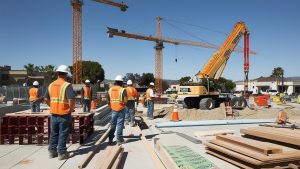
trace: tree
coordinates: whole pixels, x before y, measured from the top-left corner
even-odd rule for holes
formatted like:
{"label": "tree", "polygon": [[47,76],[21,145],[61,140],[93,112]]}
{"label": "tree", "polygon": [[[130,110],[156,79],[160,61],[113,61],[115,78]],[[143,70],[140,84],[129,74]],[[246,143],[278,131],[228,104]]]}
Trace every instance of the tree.
{"label": "tree", "polygon": [[103,81],[105,77],[105,73],[103,68],[102,67],[100,63],[92,61],[82,61],[83,71],[83,80],[88,79],[92,82],[90,83],[96,83],[99,79],[101,83]]}
{"label": "tree", "polygon": [[224,86],[227,91],[232,91],[236,86],[236,84],[231,80],[221,77],[220,77],[218,81],[218,83],[220,86]]}
{"label": "tree", "polygon": [[126,73],[125,77],[124,75],[124,80],[125,82],[129,80],[132,80],[133,83],[138,83],[140,81],[141,77],[141,75],[137,73],[133,74],[134,73]]}
{"label": "tree", "polygon": [[26,65],[24,65],[25,70],[26,70],[31,73],[35,70],[34,64],[29,63]]}
{"label": "tree", "polygon": [[190,76],[184,76],[186,77],[181,77],[179,80],[179,81],[181,84],[189,81],[191,78]]}
{"label": "tree", "polygon": [[153,73],[143,73],[139,82],[139,85],[142,86],[149,86],[150,82],[154,82],[155,78],[154,80],[154,76]]}
{"label": "tree", "polygon": [[284,69],[283,71],[282,67],[275,67],[272,72],[271,77],[275,77],[277,86],[277,90],[279,91],[279,84],[278,86],[279,82],[280,77],[282,77],[282,81],[283,81]]}

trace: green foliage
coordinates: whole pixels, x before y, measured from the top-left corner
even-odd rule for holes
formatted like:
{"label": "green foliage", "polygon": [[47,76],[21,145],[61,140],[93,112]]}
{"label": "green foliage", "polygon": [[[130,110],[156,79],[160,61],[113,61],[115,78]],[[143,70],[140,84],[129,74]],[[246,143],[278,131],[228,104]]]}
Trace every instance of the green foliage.
{"label": "green foliage", "polygon": [[82,61],[83,71],[83,80],[89,79],[91,82],[92,83],[96,83],[99,79],[101,83],[103,81],[105,77],[105,73],[103,68],[102,67],[100,63],[92,61]]}
{"label": "green foliage", "polygon": [[154,77],[153,73],[143,73],[141,77],[141,79],[139,83],[140,86],[149,86],[150,82],[154,82],[155,78],[154,80]]}
{"label": "green foliage", "polygon": [[[272,72],[271,77],[275,77],[276,79],[277,85],[277,89],[279,92],[279,85],[278,87],[279,80],[281,77],[283,81],[283,79],[284,71],[282,67],[275,67]],[[281,92],[283,92],[282,90]]]}
{"label": "green foliage", "polygon": [[28,70],[26,71],[31,72],[35,71],[35,68],[34,64],[29,63],[26,65],[24,65],[25,70]]}
{"label": "green foliage", "polygon": [[179,80],[179,81],[181,84],[189,81],[191,78],[190,76],[184,76],[186,77],[181,77]]}
{"label": "green foliage", "polygon": [[218,81],[218,84],[224,86],[225,87],[227,91],[232,91],[236,86],[236,84],[231,80],[221,77],[220,77]]}
{"label": "green foliage", "polygon": [[141,75],[137,73],[133,74],[134,73],[126,73],[125,77],[124,78],[124,82],[127,82],[128,80],[132,80],[133,83],[139,83],[139,82],[141,79]]}

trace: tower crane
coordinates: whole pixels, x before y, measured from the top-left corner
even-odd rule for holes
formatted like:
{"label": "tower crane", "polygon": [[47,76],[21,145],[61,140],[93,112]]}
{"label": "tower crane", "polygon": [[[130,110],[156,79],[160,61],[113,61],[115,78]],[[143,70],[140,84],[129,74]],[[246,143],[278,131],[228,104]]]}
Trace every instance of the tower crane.
{"label": "tower crane", "polygon": [[[213,44],[201,42],[197,42],[188,40],[186,40],[171,38],[162,37],[161,34],[161,29],[160,25],[161,17],[157,16],[157,28],[156,37],[140,35],[140,34],[127,33],[126,31],[108,27],[108,28],[107,32],[109,37],[112,38],[113,36],[117,36],[136,39],[141,40],[152,41],[156,43],[154,47],[156,52],[155,55],[155,86],[157,90],[157,91],[160,95],[162,92],[162,81],[163,77],[162,56],[163,58],[162,49],[164,48],[163,43],[168,43],[178,45],[183,45],[199,47],[215,49],[219,49],[219,46]],[[244,52],[244,50],[242,49],[236,49],[235,52]],[[256,54],[256,52],[252,51],[249,52],[252,54]]]}
{"label": "tower crane", "polygon": [[[71,5],[73,10],[72,21],[72,37],[73,57],[73,84],[77,84],[81,83],[82,79],[82,10],[83,0],[71,0]],[[123,3],[119,3],[108,0],[94,0],[94,1],[102,3],[113,6],[118,7],[122,10],[120,11],[125,11],[129,7]]]}

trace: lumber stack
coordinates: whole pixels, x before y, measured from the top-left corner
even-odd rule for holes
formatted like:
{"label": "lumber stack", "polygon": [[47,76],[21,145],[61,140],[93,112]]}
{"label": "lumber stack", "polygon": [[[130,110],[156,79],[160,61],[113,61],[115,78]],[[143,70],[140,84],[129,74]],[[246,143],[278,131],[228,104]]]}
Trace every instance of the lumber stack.
{"label": "lumber stack", "polygon": [[252,136],[266,139],[283,143],[290,144],[297,146],[300,146],[300,130],[295,130],[284,128],[275,128],[265,127],[259,126],[261,127],[253,127],[241,129],[240,131],[247,136]]}
{"label": "lumber stack", "polygon": [[230,135],[217,135],[216,139],[208,141],[205,145],[206,145],[207,153],[217,157],[242,168],[271,168],[279,166],[280,167],[286,167],[290,165],[300,166],[300,150],[275,144],[272,143],[259,141]]}

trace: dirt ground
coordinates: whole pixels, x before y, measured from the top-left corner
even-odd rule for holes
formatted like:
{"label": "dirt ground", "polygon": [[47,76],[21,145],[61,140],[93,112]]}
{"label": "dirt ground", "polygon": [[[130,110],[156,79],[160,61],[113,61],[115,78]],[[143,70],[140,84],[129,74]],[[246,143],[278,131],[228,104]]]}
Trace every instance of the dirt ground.
{"label": "dirt ground", "polygon": [[[284,105],[280,106],[274,105],[273,107],[267,108],[261,107],[257,107],[256,110],[252,110],[248,108],[248,107],[243,110],[234,110],[237,114],[234,118],[237,119],[263,119],[276,118],[279,112],[283,110],[283,111],[287,112],[288,116],[290,120],[296,119],[300,119],[300,108],[298,108],[288,105]],[[225,108],[224,104],[221,104],[220,107],[216,108],[212,110],[188,109],[186,109],[178,108],[179,118],[182,120],[213,120],[230,119],[234,119],[232,118],[234,117],[225,117]],[[165,119],[170,119],[173,111],[173,105],[170,105],[170,107],[166,107],[155,111],[154,116],[161,117]]]}

